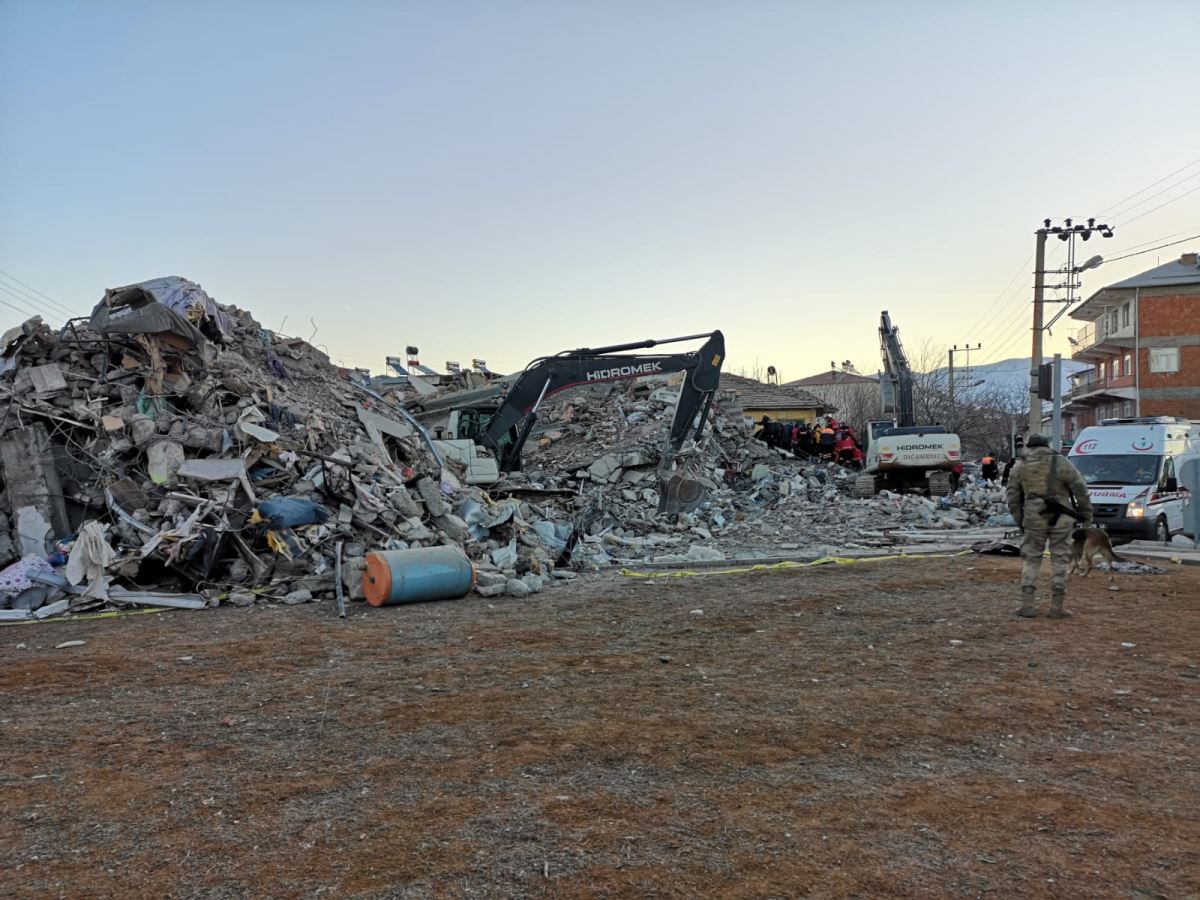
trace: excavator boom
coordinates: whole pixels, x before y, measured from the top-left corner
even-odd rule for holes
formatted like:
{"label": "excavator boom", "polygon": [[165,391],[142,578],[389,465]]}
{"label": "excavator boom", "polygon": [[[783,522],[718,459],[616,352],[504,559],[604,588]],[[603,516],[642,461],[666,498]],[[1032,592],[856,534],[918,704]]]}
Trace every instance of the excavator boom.
{"label": "excavator boom", "polygon": [[[536,421],[538,408],[547,397],[572,387],[677,372],[685,373],[664,459],[671,459],[677,454],[692,427],[693,420],[698,412],[702,414],[694,430],[697,436],[701,433],[719,383],[720,369],[725,356],[724,339],[720,330],[704,334],[595,348],[581,348],[534,360],[522,373],[506,394],[480,437],[480,443],[497,454],[501,471],[511,471],[519,466],[520,453]],[[622,354],[621,350],[642,349],[705,337],[706,343],[697,351],[673,354]],[[516,440],[506,443],[504,439],[515,426],[520,426]]]}

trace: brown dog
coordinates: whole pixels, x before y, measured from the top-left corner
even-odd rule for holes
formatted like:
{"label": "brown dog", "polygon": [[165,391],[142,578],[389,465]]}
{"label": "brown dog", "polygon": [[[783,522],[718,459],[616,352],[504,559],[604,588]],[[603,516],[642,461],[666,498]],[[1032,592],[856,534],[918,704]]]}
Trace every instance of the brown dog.
{"label": "brown dog", "polygon": [[1123,560],[1114,553],[1109,535],[1105,529],[1094,527],[1075,529],[1073,533],[1072,560],[1071,571],[1085,578],[1088,574],[1097,554],[1109,563],[1109,581],[1114,581],[1113,571],[1115,563]]}

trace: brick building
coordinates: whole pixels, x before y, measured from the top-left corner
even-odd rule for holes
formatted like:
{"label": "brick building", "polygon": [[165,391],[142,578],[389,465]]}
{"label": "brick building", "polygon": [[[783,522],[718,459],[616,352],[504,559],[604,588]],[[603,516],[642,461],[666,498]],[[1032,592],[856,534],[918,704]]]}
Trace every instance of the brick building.
{"label": "brick building", "polygon": [[1168,415],[1200,420],[1200,261],[1194,252],[1120,282],[1101,288],[1070,314],[1074,318],[1088,323],[1070,338],[1073,360],[1088,363],[1090,367],[1071,376],[1071,388],[1064,398],[1064,438],[1072,439],[1082,428],[1111,417]]}

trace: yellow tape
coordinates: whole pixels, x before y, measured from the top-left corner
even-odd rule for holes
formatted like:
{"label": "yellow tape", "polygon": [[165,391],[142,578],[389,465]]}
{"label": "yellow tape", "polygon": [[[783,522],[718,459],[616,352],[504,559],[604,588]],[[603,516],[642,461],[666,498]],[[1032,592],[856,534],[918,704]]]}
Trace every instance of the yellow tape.
{"label": "yellow tape", "polygon": [[621,569],[619,574],[626,577],[651,579],[662,578],[704,577],[708,576],[742,574],[756,572],[766,572],[829,565],[844,565],[905,559],[953,558],[971,554],[970,549],[955,553],[923,554],[898,554],[883,556],[853,558],[841,557],[824,557],[808,562],[787,561],[771,564],[760,564],[743,567],[703,571],[681,570],[661,572],[636,572],[629,569]]}
{"label": "yellow tape", "polygon": [[134,610],[116,610],[96,613],[73,615],[60,615],[43,619],[33,618],[0,622],[0,625],[25,625],[55,623],[74,622],[166,612],[171,610],[167,608],[147,608]]}

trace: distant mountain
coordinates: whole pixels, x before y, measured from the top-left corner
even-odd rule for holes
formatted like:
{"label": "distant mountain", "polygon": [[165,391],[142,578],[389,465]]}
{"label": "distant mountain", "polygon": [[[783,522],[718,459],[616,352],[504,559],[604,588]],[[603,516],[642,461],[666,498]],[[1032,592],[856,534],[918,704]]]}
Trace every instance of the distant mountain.
{"label": "distant mountain", "polygon": [[[955,379],[956,393],[964,397],[975,391],[983,393],[992,390],[1028,389],[1030,365],[1027,358],[1012,358],[983,365],[955,366]],[[1063,382],[1062,387],[1064,394],[1069,388],[1069,375],[1089,368],[1088,364],[1066,359],[1062,361]],[[939,374],[946,374],[947,368],[938,369]],[[1049,363],[1053,358],[1045,358],[1044,362]]]}

